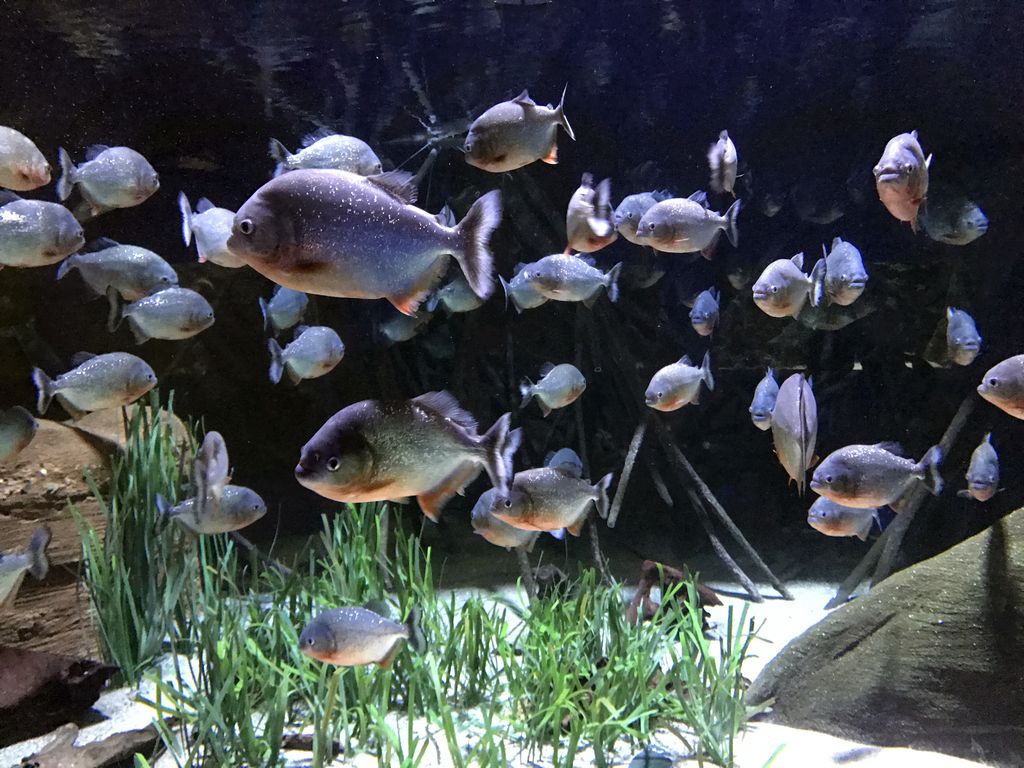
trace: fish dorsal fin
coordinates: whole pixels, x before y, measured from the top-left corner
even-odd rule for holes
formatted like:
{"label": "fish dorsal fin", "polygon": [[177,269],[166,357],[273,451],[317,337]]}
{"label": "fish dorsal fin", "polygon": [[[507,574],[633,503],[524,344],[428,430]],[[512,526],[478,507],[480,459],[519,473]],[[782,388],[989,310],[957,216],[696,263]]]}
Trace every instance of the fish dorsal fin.
{"label": "fish dorsal fin", "polygon": [[452,394],[446,391],[429,392],[414,398],[412,402],[437,413],[447,419],[469,431],[476,431],[477,423],[473,416],[464,410]]}
{"label": "fish dorsal fin", "polygon": [[386,601],[378,599],[372,599],[365,602],[362,607],[367,610],[376,614],[386,619],[390,619],[392,614],[390,606]]}
{"label": "fish dorsal fin", "polygon": [[111,248],[118,247],[122,244],[112,239],[107,237],[100,237],[88,242],[80,251],[86,253],[102,251]]}
{"label": "fish dorsal fin", "polygon": [[671,199],[673,195],[669,190],[659,190],[651,192],[651,196],[658,202],[668,199]]}
{"label": "fish dorsal fin", "polygon": [[524,268],[529,265],[528,263],[522,262],[517,262],[513,268],[513,275],[517,274]]}
{"label": "fish dorsal fin", "polygon": [[85,153],[86,160],[89,161],[94,160],[97,156],[111,148],[109,146],[100,144],[94,144],[86,148]]}
{"label": "fish dorsal fin", "polygon": [[729,139],[729,135],[727,130],[722,130],[720,133],[719,139],[723,141],[728,141]]}
{"label": "fish dorsal fin", "polygon": [[298,338],[300,336],[305,332],[310,329],[310,326],[303,324],[298,324],[294,329],[293,336],[293,340]]}
{"label": "fish dorsal fin", "polygon": [[804,252],[800,252],[791,257],[792,263],[798,267],[801,271],[803,270]]}
{"label": "fish dorsal fin", "polygon": [[689,200],[698,203],[707,209],[707,195],[705,191],[701,190],[697,190],[686,198]]}
{"label": "fish dorsal fin", "polygon": [[958,309],[950,306],[947,306],[946,317],[948,321],[952,320],[957,310]]}
{"label": "fish dorsal fin", "polygon": [[395,170],[367,177],[366,181],[389,193],[400,202],[411,205],[416,202],[418,192],[411,173],[404,171]]}
{"label": "fish dorsal fin", "polygon": [[983,442],[987,443],[991,446],[991,432],[988,432],[984,437]]}
{"label": "fish dorsal fin", "polygon": [[932,162],[933,156],[933,154],[929,154],[925,161],[925,166],[930,169],[930,166]]}
{"label": "fish dorsal fin", "polygon": [[216,206],[207,198],[204,197],[199,199],[196,205],[196,211],[199,213],[203,213],[209,210],[214,208]]}
{"label": "fish dorsal fin", "polygon": [[692,363],[688,355],[683,355],[680,359],[677,364],[688,366],[692,367]]}
{"label": "fish dorsal fin", "polygon": [[873,445],[872,447],[880,449],[899,456],[903,456],[904,452],[902,445],[898,442],[892,441],[884,441]]}
{"label": "fish dorsal fin", "polygon": [[588,254],[581,253],[577,253],[573,255],[578,259],[592,268],[596,268],[596,259],[592,255]]}
{"label": "fish dorsal fin", "polygon": [[839,245],[843,243],[843,239],[839,236],[835,236],[832,242],[831,248],[834,249]]}
{"label": "fish dorsal fin", "polygon": [[10,203],[22,200],[23,198],[12,191],[3,189],[4,190],[0,190],[0,207]]}
{"label": "fish dorsal fin", "polygon": [[594,178],[592,174],[588,172],[585,172],[582,174],[580,186],[590,189],[594,188]]}
{"label": "fish dorsal fin", "polygon": [[72,355],[70,360],[72,367],[77,367],[98,356],[94,353],[81,351]]}
{"label": "fish dorsal fin", "polygon": [[524,89],[516,98],[512,100],[515,103],[526,106],[537,106],[536,104],[529,95],[527,89]]}
{"label": "fish dorsal fin", "polygon": [[306,148],[320,140],[337,134],[333,131],[325,126],[321,126],[302,137],[299,147]]}
{"label": "fish dorsal fin", "polygon": [[546,362],[540,367],[539,372],[540,376],[543,377],[549,374],[556,366],[556,365],[550,362]]}

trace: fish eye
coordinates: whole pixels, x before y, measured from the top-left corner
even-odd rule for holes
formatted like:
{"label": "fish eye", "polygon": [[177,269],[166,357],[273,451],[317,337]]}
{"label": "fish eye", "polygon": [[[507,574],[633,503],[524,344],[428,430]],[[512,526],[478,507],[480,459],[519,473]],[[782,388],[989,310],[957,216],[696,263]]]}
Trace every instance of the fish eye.
{"label": "fish eye", "polygon": [[249,235],[253,233],[254,229],[254,225],[251,219],[244,219],[239,222],[239,231],[245,235]]}
{"label": "fish eye", "polygon": [[507,499],[503,502],[505,507],[506,508],[510,509],[512,507],[512,503],[510,499]]}
{"label": "fish eye", "polygon": [[315,646],[315,639],[311,637],[307,638],[306,637],[305,643],[307,646],[311,648]]}
{"label": "fish eye", "polygon": [[654,231],[656,227],[655,223],[653,222],[652,221],[649,225],[649,230]]}
{"label": "fish eye", "polygon": [[340,467],[340,460],[336,457],[333,456],[328,459],[326,463],[326,467],[329,471],[333,472],[337,471]]}
{"label": "fish eye", "polygon": [[770,289],[772,294],[777,294],[779,289],[780,288],[776,285],[772,285]]}
{"label": "fish eye", "polygon": [[660,391],[656,393],[656,397],[659,399],[663,398],[664,394],[664,393]]}
{"label": "fish eye", "polygon": [[827,475],[824,479],[827,484],[831,484],[833,481],[833,476],[829,475]]}
{"label": "fish eye", "polygon": [[629,212],[626,214],[626,218],[630,220],[631,220],[635,217],[634,216],[633,212]]}
{"label": "fish eye", "polygon": [[992,388],[998,387],[999,383],[999,381],[997,378],[993,377],[994,378],[990,378],[988,382],[989,386],[994,387]]}

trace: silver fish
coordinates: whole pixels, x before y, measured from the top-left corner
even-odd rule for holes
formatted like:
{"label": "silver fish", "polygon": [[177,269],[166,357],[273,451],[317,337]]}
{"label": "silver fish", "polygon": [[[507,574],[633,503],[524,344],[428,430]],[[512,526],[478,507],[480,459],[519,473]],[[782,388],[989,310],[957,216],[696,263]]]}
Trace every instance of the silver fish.
{"label": "silver fish", "polygon": [[63,279],[71,270],[77,270],[85,282],[96,294],[105,295],[109,287],[113,287],[126,301],[137,301],[158,290],[177,285],[178,277],[173,268],[162,258],[154,252],[137,246],[122,245],[106,238],[90,244],[95,250],[76,253],[61,262],[57,274],[57,280]]}
{"label": "silver fish", "polygon": [[436,522],[445,503],[485,469],[494,485],[503,495],[508,493],[513,455],[521,442],[521,430],[509,430],[510,414],[505,414],[483,435],[478,434],[476,420],[458,404],[452,395],[444,391],[427,393],[408,401],[363,400],[336,412],[304,446],[294,473],[299,483],[320,495],[336,501],[358,502],[401,499],[415,495],[424,514]]}
{"label": "silver fish", "polygon": [[193,337],[214,324],[214,310],[202,295],[192,290],[175,286],[158,291],[133,303],[125,303],[113,286],[108,289],[108,299],[110,306],[108,321],[108,330],[114,333],[123,320],[127,320],[137,344],[141,344],[153,338],[164,340],[181,340]]}
{"label": "silver fish", "polygon": [[677,362],[662,368],[654,374],[645,393],[645,402],[647,406],[659,411],[668,412],[676,410],[690,403],[699,404],[700,383],[704,382],[709,391],[714,391],[715,383],[710,367],[710,353],[707,351],[699,368],[693,366],[689,358],[685,355]]}
{"label": "silver fish", "polygon": [[738,245],[737,217],[740,211],[741,201],[737,199],[723,216],[707,208],[697,197],[704,193],[695,193],[689,198],[673,198],[658,202],[645,212],[637,227],[636,237],[640,244],[649,246],[659,251],[673,253],[701,252],[706,258],[711,259],[711,248],[720,231],[724,231],[734,247]]}
{"label": "silver fish", "polygon": [[306,293],[276,285],[269,302],[261,296],[258,301],[263,318],[265,331],[271,330],[276,334],[300,324],[308,306],[309,299]]}
{"label": "silver fish", "polygon": [[76,184],[94,216],[110,210],[137,206],[154,194],[159,188],[159,177],[146,158],[136,151],[127,147],[109,147],[102,145],[93,145],[86,150],[86,162],[76,167],[68,153],[61,147],[58,152],[62,175],[58,181],[57,188],[59,200],[67,200],[73,188]]}
{"label": "silver fish", "polygon": [[198,262],[203,263],[208,261],[226,268],[239,268],[245,266],[245,262],[233,254],[227,247],[227,241],[232,229],[235,213],[227,209],[216,207],[204,196],[198,202],[194,213],[187,197],[182,191],[178,198],[179,208],[182,218],[182,232],[185,245],[189,246],[194,236],[198,253]]}
{"label": "silver fish", "polygon": [[[85,240],[82,227],[67,208],[59,204],[36,200],[11,199],[0,207],[0,267],[32,267],[47,266],[57,263],[84,246]],[[15,198],[12,192],[9,197]]]}
{"label": "silver fish", "polygon": [[29,411],[20,406],[14,406],[8,410],[0,411],[0,464],[13,459],[32,442],[39,425]]}
{"label": "silver fish", "polygon": [[802,271],[804,254],[800,252],[789,259],[779,259],[770,263],[765,269],[752,288],[754,303],[764,312],[773,318],[796,317],[804,306],[810,294],[812,286],[812,279]]}
{"label": "silver fish", "polygon": [[129,405],[153,388],[157,382],[154,372],[144,360],[128,353],[115,352],[90,357],[76,367],[52,380],[40,368],[33,368],[32,377],[38,393],[37,409],[40,414],[45,414],[54,396],[74,420],[88,412]]}
{"label": "silver fish", "polygon": [[1015,418],[1024,419],[1024,354],[1005,359],[988,370],[983,377],[977,391],[981,397]]}
{"label": "silver fish", "polygon": [[428,302],[427,307],[428,312],[434,312],[437,306],[441,306],[448,314],[463,313],[472,311],[483,305],[483,300],[475,294],[464,277],[459,273],[448,283],[437,290]]}
{"label": "silver fish", "polygon": [[51,167],[36,145],[27,137],[15,129],[0,125],[0,186],[14,191],[28,191],[36,189],[49,183],[51,179]]}
{"label": "silver fish", "polygon": [[267,510],[264,500],[254,491],[246,487],[234,485],[225,485],[222,490],[219,502],[215,501],[212,495],[207,495],[205,503],[200,503],[197,497],[187,499],[172,507],[162,497],[158,496],[155,503],[160,514],[170,520],[197,534],[212,535],[237,531],[250,525],[264,516]]}
{"label": "silver fish", "polygon": [[389,344],[393,344],[411,340],[424,330],[432,317],[431,312],[422,309],[410,316],[388,308],[389,312],[387,317],[376,325],[376,333]]}
{"label": "silver fish", "polygon": [[520,407],[524,409],[531,399],[536,398],[544,417],[548,416],[552,410],[566,407],[578,399],[586,388],[587,382],[582,373],[573,365],[545,363],[540,370],[540,380],[534,384],[529,378],[525,378],[520,385],[522,400]]}
{"label": "silver fish", "polygon": [[532,551],[540,532],[520,529],[512,526],[492,515],[489,510],[496,508],[502,500],[498,498],[498,490],[491,488],[483,493],[475,504],[471,513],[471,520],[474,532],[493,545],[503,547],[510,550],[520,548],[528,552]]}
{"label": "silver fish", "polygon": [[917,231],[918,211],[928,192],[930,166],[932,155],[925,158],[916,131],[900,134],[889,140],[880,159],[873,169],[878,195],[887,210],[898,220],[910,223],[913,231]]}
{"label": "silver fish", "polygon": [[873,526],[878,520],[878,511],[874,508],[858,508],[843,506],[820,496],[812,505],[808,512],[807,521],[810,526],[824,535],[836,537],[846,537],[855,536],[864,542]]}
{"label": "silver fish", "polygon": [[576,251],[584,253],[596,252],[610,244],[617,238],[611,205],[610,179],[604,179],[595,186],[593,176],[589,173],[584,173],[579,187],[572,196],[568,204],[566,217],[567,251]]}
{"label": "silver fish", "polygon": [[333,329],[324,326],[298,327],[295,339],[283,349],[274,338],[268,339],[268,348],[271,354],[270,379],[275,384],[280,382],[282,375],[286,373],[294,385],[305,379],[312,379],[325,375],[334,369],[344,357],[345,349],[343,342]]}
{"label": "silver fish", "polygon": [[49,563],[45,552],[50,540],[50,531],[44,527],[38,527],[34,532],[28,544],[23,550],[0,555],[0,613],[10,611],[13,607],[15,599],[27,572],[37,580],[43,580],[48,573]]}
{"label": "silver fish", "polygon": [[618,298],[617,280],[623,264],[619,262],[606,273],[602,273],[587,260],[577,256],[562,254],[556,254],[547,256],[525,267],[522,273],[524,280],[541,295],[551,300],[572,302],[581,301],[588,307],[592,306],[604,288],[609,298],[614,303]]}
{"label": "silver fish", "polygon": [[425,650],[426,644],[419,626],[419,611],[414,607],[410,612],[408,623],[403,624],[392,621],[367,608],[355,607],[332,608],[322,612],[306,625],[299,636],[299,648],[304,655],[325,663],[341,666],[376,664],[383,668],[388,668],[404,645],[408,644],[414,652],[421,653]]}
{"label": "silver fish", "polygon": [[[219,432],[211,431],[206,434],[193,462],[191,477],[195,500],[205,500],[206,504],[216,506],[214,513],[219,514],[219,506],[223,497],[224,489],[230,480],[230,464],[225,441]],[[201,519],[210,511],[201,507],[194,510],[197,519]]]}
{"label": "silver fish", "polygon": [[570,138],[575,140],[574,133],[564,113],[565,90],[557,107],[537,105],[525,90],[513,100],[499,103],[489,108],[471,124],[463,146],[466,163],[486,171],[500,173],[514,170],[539,160],[551,164],[557,164],[557,129],[560,124]]}
{"label": "silver fish", "polygon": [[919,462],[899,456],[900,446],[894,443],[881,443],[873,445],[850,445],[833,452],[816,468],[810,486],[816,493],[837,503],[856,508],[872,508],[894,503],[917,481],[923,481],[933,494],[938,495],[942,491],[943,483],[938,471],[942,456],[940,448],[934,445]]}
{"label": "silver fish", "polygon": [[926,234],[933,240],[947,244],[960,246],[969,244],[987,232],[988,220],[981,208],[973,201],[967,198],[950,194],[936,196],[933,190],[921,207],[918,216],[918,222]]}
{"label": "silver fish", "polygon": [[708,336],[712,334],[719,321],[719,302],[720,294],[715,288],[710,288],[701,292],[697,297],[689,314],[692,327],[700,336]]}
{"label": "silver fish", "polygon": [[798,492],[802,496],[806,482],[806,473],[813,463],[818,424],[817,409],[811,381],[800,374],[795,373],[786,379],[779,389],[771,421],[773,441],[778,459],[790,478],[796,481]]}
{"label": "silver fish", "polygon": [[515,474],[508,495],[497,495],[489,511],[492,516],[514,527],[529,531],[559,532],[564,529],[573,536],[579,536],[593,504],[602,518],[607,517],[609,504],[608,491],[613,478],[611,472],[593,485],[571,465],[563,464],[556,467],[548,467],[526,470]]}
{"label": "silver fish", "polygon": [[947,318],[946,344],[949,359],[955,364],[963,366],[971,365],[979,353],[982,340],[972,316],[963,310],[952,307],[947,307],[946,320]]}
{"label": "silver fish", "polygon": [[776,403],[779,391],[779,386],[774,377],[774,370],[769,367],[764,378],[757,384],[749,410],[753,424],[763,431],[770,429],[772,416]]}
{"label": "silver fish", "polygon": [[307,135],[302,141],[301,149],[295,153],[291,153],[283,144],[275,139],[270,140],[270,154],[277,164],[274,175],[278,176],[286,172],[301,169],[332,169],[346,171],[363,176],[375,175],[381,173],[382,169],[381,161],[369,145],[355,137],[321,131]]}
{"label": "silver fish", "polygon": [[718,141],[711,145],[707,153],[710,171],[710,185],[713,191],[718,193],[727,192],[733,194],[737,175],[738,161],[738,155],[734,144],[727,131],[723,130],[720,134]]}
{"label": "silver fish", "polygon": [[982,502],[986,501],[993,497],[999,490],[1000,471],[998,454],[991,443],[991,433],[987,433],[982,441],[972,453],[968,469],[965,476],[967,481],[967,489],[958,491],[958,497],[973,498]]}
{"label": "silver fish", "polygon": [[518,313],[522,313],[525,309],[531,309],[545,304],[549,299],[527,280],[524,273],[537,263],[517,265],[516,272],[510,281],[506,281],[503,277],[498,276],[506,296],[506,304],[510,300]]}
{"label": "silver fish", "polygon": [[645,245],[637,235],[637,227],[643,216],[655,203],[671,198],[671,194],[666,191],[653,191],[630,195],[624,198],[616,208],[613,215],[613,219],[616,229],[625,239],[634,244]]}
{"label": "silver fish", "polygon": [[492,258],[487,242],[501,220],[500,192],[491,190],[476,201],[461,222],[453,228],[441,226],[432,215],[413,206],[415,191],[408,174],[393,172],[370,178],[333,170],[297,170],[275,178],[259,189],[238,211],[228,247],[251,267],[280,285],[312,294],[366,299],[386,298],[402,313],[411,315],[434,289],[447,269],[449,256],[454,256],[475,293],[483,299],[492,292]]}
{"label": "silver fish", "polygon": [[825,302],[846,306],[853,304],[864,292],[868,279],[868,274],[864,266],[860,251],[851,243],[843,241],[841,237],[835,237],[829,252],[823,246],[824,256],[816,262],[811,272],[811,303],[815,308]]}

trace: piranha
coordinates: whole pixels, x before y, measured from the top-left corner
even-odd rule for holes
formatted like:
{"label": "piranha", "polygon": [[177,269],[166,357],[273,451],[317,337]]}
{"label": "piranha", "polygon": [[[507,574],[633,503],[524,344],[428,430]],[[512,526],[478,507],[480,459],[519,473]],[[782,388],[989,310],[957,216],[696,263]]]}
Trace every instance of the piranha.
{"label": "piranha", "polygon": [[62,205],[39,200],[23,200],[13,193],[0,193],[0,267],[38,267],[56,264],[84,246],[85,240],[82,228],[71,212]]}
{"label": "piranha", "polygon": [[987,371],[977,389],[981,397],[1015,418],[1024,419],[1024,353],[1005,359]]}
{"label": "piranha", "polygon": [[991,443],[991,433],[987,433],[982,441],[973,451],[965,477],[967,481],[967,489],[958,491],[958,496],[964,498],[973,498],[978,501],[984,502],[993,497],[999,490],[999,460],[997,452]]}
{"label": "piranha", "polygon": [[26,573],[31,574],[35,580],[45,579],[49,569],[49,563],[45,551],[51,538],[49,530],[44,527],[38,527],[33,533],[27,546],[19,552],[0,554],[0,613],[11,610]]}
{"label": "piranha", "polygon": [[954,363],[962,366],[971,365],[979,353],[982,340],[972,316],[964,310],[951,307],[947,307],[946,317],[947,321],[946,337],[948,358]]}
{"label": "piranha", "polygon": [[415,653],[422,653],[427,647],[419,625],[420,613],[415,607],[410,610],[408,621],[403,624],[392,621],[367,608],[357,607],[344,607],[324,610],[305,626],[299,637],[299,649],[304,655],[322,662],[339,666],[352,666],[375,664],[387,669],[406,643]]}
{"label": "piranha", "polygon": [[399,312],[388,306],[385,319],[375,323],[374,332],[385,344],[394,344],[410,340],[418,335],[426,328],[432,317],[432,313],[424,309],[418,310],[414,315],[409,316]]}
{"label": "piranha", "polygon": [[595,186],[593,176],[589,173],[584,173],[579,187],[572,196],[568,205],[566,217],[567,244],[566,253],[576,251],[584,253],[595,252],[614,242],[617,238],[611,205],[610,179],[604,179]]}
{"label": "piranha", "polygon": [[832,243],[831,252],[823,247],[824,256],[816,262],[811,272],[811,303],[815,308],[824,302],[846,306],[853,304],[862,294],[865,289],[868,279],[860,251],[852,244],[837,236]]}
{"label": "piranha", "polygon": [[974,201],[962,196],[941,193],[937,196],[933,190],[919,211],[918,223],[930,239],[950,245],[964,246],[979,238],[987,232],[988,220],[981,208]]}
{"label": "piranha", "polygon": [[771,420],[773,441],[778,459],[790,478],[796,482],[799,495],[803,494],[806,483],[806,473],[813,464],[818,424],[817,408],[811,380],[798,373],[794,373],[784,381],[779,389]]}
{"label": "piranha", "polygon": [[368,144],[355,137],[333,133],[326,129],[306,135],[302,140],[300,150],[293,154],[277,139],[270,139],[270,154],[277,164],[274,174],[275,177],[296,169],[332,169],[346,171],[363,176],[369,176],[381,173],[382,169],[381,161]]}
{"label": "piranha", "polygon": [[634,244],[641,245],[646,245],[637,235],[637,227],[643,216],[655,203],[672,198],[670,193],[666,191],[653,191],[638,193],[625,197],[616,208],[613,215],[613,221],[618,232],[628,241]]}
{"label": "piranha", "polygon": [[475,294],[464,277],[460,273],[444,286],[438,289],[428,301],[426,307],[428,312],[434,312],[439,305],[449,314],[465,313],[475,310],[484,304],[483,300]]}
{"label": "piranha", "polygon": [[524,378],[520,385],[520,393],[522,397],[521,408],[525,408],[531,399],[535,397],[545,418],[554,410],[568,406],[579,398],[586,388],[587,382],[582,373],[572,364],[554,364],[549,362],[540,367],[540,380],[535,384],[528,378]]}
{"label": "piranha", "polygon": [[62,173],[57,185],[59,200],[67,200],[76,184],[93,217],[110,210],[137,206],[153,195],[159,188],[159,177],[153,167],[143,155],[128,147],[109,147],[102,145],[92,145],[86,151],[86,162],[76,167],[65,149],[59,148],[58,154]]}
{"label": "piranha", "polygon": [[211,535],[237,531],[250,525],[264,516],[267,510],[264,500],[254,491],[246,487],[228,484],[223,487],[219,501],[209,494],[200,503],[200,497],[189,498],[172,507],[161,495],[156,497],[155,504],[158,511],[162,516],[177,523],[196,534]]}
{"label": "piranha", "polygon": [[61,262],[56,276],[59,281],[76,269],[88,287],[99,296],[106,295],[108,288],[113,287],[126,301],[137,301],[158,290],[178,285],[178,277],[174,269],[156,253],[138,246],[122,245],[105,237],[88,243],[86,250],[74,254]]}
{"label": "piranha", "polygon": [[[215,506],[217,513],[227,484],[230,480],[230,464],[226,444],[222,435],[216,431],[210,431],[205,435],[192,464],[191,480],[195,499]],[[202,516],[208,510],[201,508],[195,511],[197,516]]]}
{"label": "piranha", "polygon": [[227,241],[231,233],[235,212],[217,207],[205,197],[198,200],[194,213],[186,195],[182,191],[178,197],[179,208],[182,218],[182,237],[187,248],[195,237],[199,263],[211,262],[219,266],[231,269],[245,267],[245,262],[233,254],[227,247]]}
{"label": "piranha", "polygon": [[821,496],[813,503],[808,512],[807,521],[810,526],[824,535],[836,537],[846,537],[855,536],[864,542],[873,526],[878,520],[878,510],[874,508],[858,508],[843,506]]}
{"label": "piranha", "polygon": [[549,164],[557,164],[557,130],[560,125],[570,138],[575,140],[575,135],[564,113],[565,89],[557,106],[541,106],[535,103],[526,90],[514,99],[491,106],[471,124],[463,146],[466,162],[476,168],[494,173],[512,171],[539,160]]}
{"label": "piranha", "polygon": [[889,140],[880,159],[873,169],[878,196],[890,214],[900,221],[910,222],[913,232],[917,231],[918,211],[927,194],[929,181],[929,171],[932,155],[925,158],[916,131],[900,134]]}
{"label": "piranha", "polygon": [[837,503],[856,508],[875,508],[897,502],[915,482],[922,481],[933,495],[941,493],[943,483],[938,470],[942,457],[941,449],[934,445],[919,462],[898,455],[903,451],[897,443],[880,443],[873,445],[855,444],[838,449],[825,458],[815,470],[810,484],[812,489],[820,495]]}
{"label": "piranha", "polygon": [[276,334],[300,324],[308,307],[309,299],[306,293],[275,285],[270,301],[260,297],[258,301],[262,313],[265,331],[271,330]]}
{"label": "piranha", "polygon": [[666,412],[674,411],[690,403],[699,404],[700,383],[704,382],[709,391],[714,391],[715,385],[710,366],[710,352],[706,352],[700,367],[694,367],[688,356],[684,355],[679,361],[662,368],[654,374],[645,393],[645,402],[647,406],[659,411]]}
{"label": "piranha", "polygon": [[520,264],[516,265],[514,276],[508,281],[499,275],[500,281],[506,297],[506,307],[509,300],[520,315],[526,309],[531,309],[545,304],[549,299],[527,280],[524,274],[532,267],[536,268],[535,264]]}
{"label": "piranha", "polygon": [[125,303],[112,285],[107,292],[110,309],[108,320],[108,330],[113,333],[120,325],[123,320],[127,320],[137,344],[142,344],[153,338],[164,340],[181,340],[193,337],[214,324],[214,311],[205,298],[195,291],[175,286],[164,289],[132,303]]}
{"label": "piranha", "polygon": [[42,415],[46,413],[54,397],[73,419],[79,419],[88,412],[125,406],[134,402],[156,385],[157,379],[152,369],[146,362],[137,356],[121,352],[114,352],[94,356],[84,352],[75,357],[82,360],[76,367],[52,379],[40,368],[33,368],[32,379],[38,391],[37,411]]}
{"label": "piranha", "polygon": [[713,288],[709,288],[701,292],[697,297],[689,314],[691,325],[698,334],[706,337],[712,334],[719,321],[719,304],[720,292]]}
{"label": "piranha", "polygon": [[0,187],[16,191],[30,191],[46,185],[51,181],[51,167],[33,141],[15,129],[0,125]]}
{"label": "piranha", "polygon": [[581,301],[587,308],[592,307],[603,288],[607,293],[610,301],[614,302],[618,300],[618,277],[623,267],[620,261],[605,274],[595,267],[590,259],[573,255],[555,254],[547,256],[525,267],[522,272],[523,278],[533,289],[546,298],[557,301],[574,302]]}
{"label": "piranha", "polygon": [[414,206],[416,191],[409,174],[396,171],[368,178],[344,171],[314,169],[289,172],[268,182],[250,197],[237,212],[228,247],[254,269],[283,287],[318,295],[368,299],[386,298],[402,313],[412,315],[435,288],[448,268],[449,256],[455,257],[473,290],[480,298],[487,298],[492,290],[492,256],[487,244],[501,217],[500,192],[492,190],[475,201],[462,221],[454,227],[443,226],[430,214]]}
{"label": "piranha", "polygon": [[718,193],[727,192],[735,196],[734,188],[737,176],[738,156],[736,148],[727,130],[722,130],[716,143],[710,146],[707,154],[710,171],[710,185],[713,191]]}
{"label": "piranha", "polygon": [[355,503],[367,501],[398,500],[415,495],[424,514],[436,522],[446,502],[485,469],[494,487],[507,495],[512,469],[512,458],[522,439],[521,430],[509,430],[511,414],[502,415],[484,435],[477,434],[477,421],[447,392],[430,392],[408,401],[365,400],[344,408],[329,419],[303,447],[295,475],[300,484],[329,499]]}
{"label": "piranha", "polygon": [[0,464],[13,459],[30,444],[35,435],[38,428],[38,423],[28,410],[20,406],[15,406],[6,410],[0,410]]}
{"label": "piranha", "polygon": [[280,382],[282,375],[286,374],[291,382],[297,385],[302,380],[315,378],[325,375],[334,369],[344,357],[345,347],[341,339],[333,329],[323,326],[305,327],[301,326],[296,329],[296,337],[283,349],[274,338],[268,339],[268,347],[271,357],[269,376],[274,385]]}
{"label": "piranha", "polygon": [[728,239],[735,248],[738,244],[738,233],[736,222],[742,202],[737,199],[723,216],[706,207],[706,195],[702,192],[696,192],[688,198],[672,198],[658,202],[647,210],[637,225],[636,237],[640,244],[649,246],[659,251],[673,253],[684,253],[701,252],[705,258],[710,259],[713,245],[720,231],[724,230]]}
{"label": "piranha", "polygon": [[471,520],[474,532],[493,545],[503,547],[509,550],[516,549],[522,549],[528,552],[532,550],[541,532],[521,529],[514,527],[492,515],[489,510],[496,508],[501,501],[498,497],[498,490],[491,488],[483,493],[475,504],[471,513]]}
{"label": "piranha", "polygon": [[812,288],[812,279],[803,272],[804,253],[800,252],[789,259],[779,259],[770,263],[752,287],[754,303],[769,316],[778,318],[789,317],[797,317],[807,301]]}
{"label": "piranha", "polygon": [[772,416],[776,403],[779,391],[779,386],[775,379],[773,369],[769,367],[764,378],[757,384],[749,410],[753,424],[763,431],[770,429]]}

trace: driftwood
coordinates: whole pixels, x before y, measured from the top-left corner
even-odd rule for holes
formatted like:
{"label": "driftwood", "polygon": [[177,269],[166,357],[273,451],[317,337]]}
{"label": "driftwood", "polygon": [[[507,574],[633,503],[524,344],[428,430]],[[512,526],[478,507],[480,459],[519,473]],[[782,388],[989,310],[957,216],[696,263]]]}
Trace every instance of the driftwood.
{"label": "driftwood", "polygon": [[104,739],[79,746],[73,745],[79,734],[78,727],[73,724],[66,724],[55,732],[55,738],[39,752],[22,760],[20,768],[99,768],[120,764],[137,753],[150,753],[160,739],[157,730],[152,724],[142,729],[115,733]]}
{"label": "driftwood", "polygon": [[[638,619],[649,620],[656,614],[659,606],[650,599],[650,592],[656,586],[660,588],[663,598],[667,588],[685,583],[692,579],[681,570],[650,560],[646,560],[642,563],[639,582],[633,598],[629,604],[626,611],[627,621],[631,624],[636,624]],[[708,606],[723,605],[718,596],[710,587],[695,581],[694,585],[697,593],[698,607],[702,610]],[[685,599],[687,595],[685,589],[676,595]],[[706,611],[704,616],[706,624]]]}

